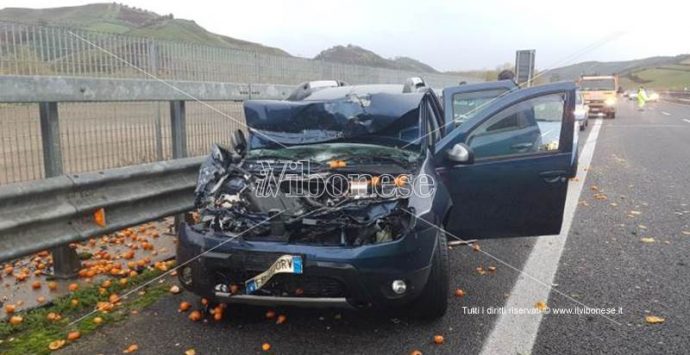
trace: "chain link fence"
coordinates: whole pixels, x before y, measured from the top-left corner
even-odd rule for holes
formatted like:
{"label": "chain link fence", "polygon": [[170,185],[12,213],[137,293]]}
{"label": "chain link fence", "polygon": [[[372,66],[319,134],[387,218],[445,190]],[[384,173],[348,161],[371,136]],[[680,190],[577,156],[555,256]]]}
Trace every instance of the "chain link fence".
{"label": "chain link fence", "polygon": [[[0,81],[3,75],[62,76],[112,78],[154,79],[195,81],[295,85],[304,81],[324,79],[340,79],[352,84],[375,83],[402,83],[410,76],[423,76],[432,87],[438,88],[476,80],[449,75],[404,71],[318,61],[295,57],[279,56],[240,50],[50,26],[32,25],[0,21]],[[110,102],[106,103],[60,103],[60,137],[64,172],[71,174],[171,159],[170,111],[168,102]],[[38,104],[0,103],[0,184],[45,178]],[[212,109],[201,103],[188,101],[186,111],[186,128],[188,156],[206,155],[212,142],[227,144],[232,131],[241,127],[244,117],[241,101],[211,101]]]}
{"label": "chain link fence", "polygon": [[454,85],[461,81],[471,82],[476,80],[447,74],[426,73],[334,63],[295,57],[272,55],[237,49],[214,47],[195,44],[58,27],[24,24],[0,21],[0,74],[23,75],[53,75],[151,79],[148,73],[162,79],[200,81],[214,81],[244,83],[285,84],[293,85],[304,81],[324,79],[340,79],[352,84],[389,83],[401,83],[407,78],[413,76],[423,76],[432,87],[442,87]]}

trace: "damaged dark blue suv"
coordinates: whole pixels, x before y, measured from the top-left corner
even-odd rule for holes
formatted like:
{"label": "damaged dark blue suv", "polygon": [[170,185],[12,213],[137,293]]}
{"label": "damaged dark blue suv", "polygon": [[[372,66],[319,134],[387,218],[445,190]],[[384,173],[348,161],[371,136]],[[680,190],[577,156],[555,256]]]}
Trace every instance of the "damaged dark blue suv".
{"label": "damaged dark blue suv", "polygon": [[200,218],[181,226],[177,248],[180,281],[188,290],[214,301],[269,305],[342,306],[356,308],[405,308],[420,316],[436,318],[445,314],[449,294],[447,234],[468,239],[559,234],[568,182],[577,164],[574,126],[575,84],[562,83],[517,90],[509,81],[454,87],[443,91],[443,105],[431,89],[387,85],[343,86],[313,91],[297,101],[245,101],[248,139],[240,131],[235,134],[232,151],[216,146],[201,169],[195,196]]}

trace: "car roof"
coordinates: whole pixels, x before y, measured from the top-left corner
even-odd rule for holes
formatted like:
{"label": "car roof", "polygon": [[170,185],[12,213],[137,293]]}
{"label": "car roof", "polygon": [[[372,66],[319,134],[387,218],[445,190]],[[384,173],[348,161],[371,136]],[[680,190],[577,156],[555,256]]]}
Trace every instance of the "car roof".
{"label": "car roof", "polygon": [[373,85],[358,85],[335,87],[326,88],[313,92],[302,100],[305,101],[323,101],[344,98],[353,94],[361,96],[361,95],[385,93],[386,94],[412,95],[423,96],[424,92],[403,93],[404,85],[388,84],[377,84]]}

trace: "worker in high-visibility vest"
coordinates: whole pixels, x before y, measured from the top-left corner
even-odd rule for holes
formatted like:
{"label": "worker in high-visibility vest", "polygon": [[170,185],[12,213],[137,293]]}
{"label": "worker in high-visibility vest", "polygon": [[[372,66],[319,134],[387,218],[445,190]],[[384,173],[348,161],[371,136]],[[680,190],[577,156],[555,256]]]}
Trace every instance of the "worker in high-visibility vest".
{"label": "worker in high-visibility vest", "polygon": [[638,90],[637,96],[638,110],[642,111],[644,108],[645,104],[648,99],[646,92],[644,88],[645,87],[640,86]]}

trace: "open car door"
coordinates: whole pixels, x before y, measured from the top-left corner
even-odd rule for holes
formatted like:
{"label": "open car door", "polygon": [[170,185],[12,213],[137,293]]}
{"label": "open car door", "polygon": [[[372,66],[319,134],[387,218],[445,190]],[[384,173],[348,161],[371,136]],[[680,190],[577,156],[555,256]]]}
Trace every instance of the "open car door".
{"label": "open car door", "polygon": [[[509,91],[491,101],[483,102],[483,106],[439,141],[435,148],[435,158],[439,176],[451,195],[453,206],[447,219],[446,228],[449,232],[464,238],[510,237],[558,234],[561,227],[568,182],[573,173],[575,164],[574,127],[575,83],[559,83]],[[452,98],[448,95],[447,100],[452,102]]]}

